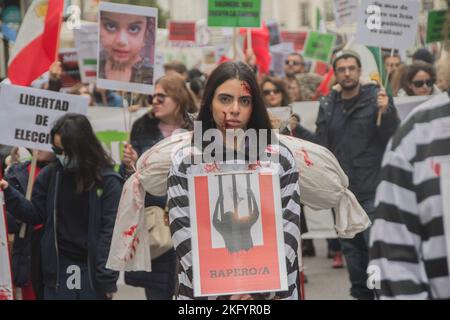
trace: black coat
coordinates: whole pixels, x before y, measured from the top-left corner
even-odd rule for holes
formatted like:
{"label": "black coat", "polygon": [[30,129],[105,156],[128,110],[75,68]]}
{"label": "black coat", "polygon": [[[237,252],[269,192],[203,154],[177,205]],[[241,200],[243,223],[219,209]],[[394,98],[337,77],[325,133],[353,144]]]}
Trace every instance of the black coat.
{"label": "black coat", "polygon": [[[374,199],[379,176],[382,159],[387,143],[398,127],[400,122],[397,111],[393,103],[393,99],[389,97],[389,105],[387,111],[383,114],[380,128],[376,126],[378,110],[377,99],[378,87],[373,84],[361,85],[361,90],[354,107],[346,113],[343,137],[339,144],[337,150],[332,150],[349,179],[349,188],[355,195],[360,202]],[[328,132],[336,100],[341,94],[334,89],[328,96],[321,98],[318,116],[316,122],[316,143],[326,147],[330,148],[329,136]]]}
{"label": "black coat", "polygon": [[[52,288],[59,288],[59,253],[57,249],[56,229],[58,213],[55,207],[61,182],[60,178],[63,167],[58,163],[53,163],[42,170],[35,181],[32,201],[27,201],[23,195],[12,186],[4,191],[7,208],[10,213],[16,218],[31,225],[44,224],[44,233],[41,240],[43,279],[45,286]],[[89,193],[88,255],[88,268],[91,285],[96,291],[103,293],[117,292],[116,282],[120,273],[105,268],[109,254],[110,246],[118,207],[121,195],[123,182],[121,177],[111,169],[107,169],[102,172],[102,185],[96,184],[90,188]]]}
{"label": "black coat", "polygon": [[[31,244],[32,234],[34,231],[34,226],[27,224],[25,235],[22,239],[19,235],[20,227],[21,226],[20,221],[16,220],[8,211],[7,214],[8,232],[16,235],[15,238],[11,257],[13,280],[15,286],[24,287],[30,283],[31,265]],[[26,161],[26,162],[14,165],[10,167],[5,176],[5,180],[22,194],[26,193],[29,175],[28,172],[28,167],[31,161]]]}

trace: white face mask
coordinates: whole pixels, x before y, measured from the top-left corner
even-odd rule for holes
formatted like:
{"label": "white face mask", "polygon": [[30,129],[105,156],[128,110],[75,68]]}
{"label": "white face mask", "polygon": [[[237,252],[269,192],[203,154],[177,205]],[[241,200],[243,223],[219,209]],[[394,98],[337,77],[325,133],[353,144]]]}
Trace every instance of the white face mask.
{"label": "white face mask", "polygon": [[77,168],[77,161],[74,160],[70,161],[70,159],[65,155],[56,155],[56,156],[63,167],[67,169],[73,169]]}

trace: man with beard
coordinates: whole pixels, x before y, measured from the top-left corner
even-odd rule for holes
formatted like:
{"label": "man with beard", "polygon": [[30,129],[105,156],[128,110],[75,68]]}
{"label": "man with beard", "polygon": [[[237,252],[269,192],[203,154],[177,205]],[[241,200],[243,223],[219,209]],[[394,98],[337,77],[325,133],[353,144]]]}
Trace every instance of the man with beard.
{"label": "man with beard", "polygon": [[[321,98],[319,112],[316,122],[316,142],[328,148],[333,152],[349,179],[349,188],[355,195],[359,202],[371,219],[373,219],[375,193],[381,165],[383,154],[389,139],[397,129],[400,121],[392,98],[387,95],[385,90],[380,88],[376,82],[363,83],[360,81],[361,71],[361,61],[359,55],[351,50],[344,50],[337,53],[333,62],[333,66],[338,85],[335,86],[328,96]],[[366,284],[367,278],[366,271],[369,259],[368,252],[368,245],[369,229],[357,235],[352,239],[341,239],[342,250],[346,260],[351,283],[351,295],[357,299],[374,299],[374,292],[368,289]],[[381,113],[381,124],[377,126],[377,116]]]}

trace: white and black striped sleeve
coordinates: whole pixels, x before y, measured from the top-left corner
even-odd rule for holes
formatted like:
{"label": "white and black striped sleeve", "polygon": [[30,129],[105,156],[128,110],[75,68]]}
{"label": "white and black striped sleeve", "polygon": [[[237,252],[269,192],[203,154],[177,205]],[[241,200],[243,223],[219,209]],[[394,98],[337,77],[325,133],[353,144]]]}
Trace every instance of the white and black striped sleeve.
{"label": "white and black striped sleeve", "polygon": [[374,275],[380,275],[380,279],[374,278],[377,291],[381,299],[429,299],[429,281],[425,271],[425,267],[421,251],[421,240],[422,228],[418,201],[413,180],[413,168],[411,164],[397,148],[394,152],[389,145],[383,161],[381,182],[377,188],[375,204],[376,208],[375,219],[371,229],[370,246],[370,256],[369,271],[375,271]]}

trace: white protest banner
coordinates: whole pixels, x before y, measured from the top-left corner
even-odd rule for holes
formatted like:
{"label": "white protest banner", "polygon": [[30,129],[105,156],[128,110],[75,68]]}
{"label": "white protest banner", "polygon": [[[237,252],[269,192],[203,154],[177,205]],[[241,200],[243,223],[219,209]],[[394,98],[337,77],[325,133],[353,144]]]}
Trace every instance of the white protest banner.
{"label": "white protest banner", "polygon": [[269,115],[270,116],[273,128],[282,130],[287,124],[292,113],[292,109],[289,105],[288,107],[277,107],[267,108]]}
{"label": "white protest banner", "polygon": [[301,125],[310,131],[315,132],[316,128],[316,124],[315,123],[317,118],[319,107],[319,101],[307,101],[305,102],[296,102],[292,103],[292,112],[298,114],[301,119]]}
{"label": "white protest banner", "polygon": [[6,223],[6,213],[4,210],[4,196],[2,191],[0,191],[0,300],[13,300],[13,289],[11,275],[11,268],[9,252],[8,245],[8,239]]}
{"label": "white protest banner", "polygon": [[71,113],[86,114],[88,106],[89,98],[80,96],[60,93],[51,91],[12,85],[2,84],[0,88],[0,144],[29,148],[33,149],[51,151],[50,131],[55,121],[59,118],[67,113]]}
{"label": "white protest banner", "polygon": [[[317,118],[319,107],[319,101],[307,101],[305,102],[298,102],[292,103],[292,112],[298,114],[301,119],[301,125],[310,131],[315,132],[316,128],[315,122]],[[408,96],[404,97],[394,97],[394,105],[399,113],[399,118],[403,121],[414,108],[418,106],[432,97],[433,96]]]}
{"label": "white protest banner", "polygon": [[285,75],[284,69],[285,65],[285,60],[287,59],[288,55],[294,52],[294,44],[289,42],[290,43],[281,43],[270,47],[270,51],[272,58],[271,65],[271,69],[277,77],[284,77]]}
{"label": "white protest banner", "polygon": [[413,47],[415,43],[416,35],[418,31],[418,23],[420,7],[420,2],[415,0],[398,0],[394,2],[391,0],[362,0],[358,14],[358,25],[356,35],[356,41],[361,44],[378,47],[401,49],[407,50]]}
{"label": "white protest banner", "polygon": [[[123,147],[128,138],[128,134],[125,127],[122,108],[106,107],[89,107],[87,116],[97,137],[101,142],[104,148],[113,159],[116,164],[120,165],[123,151]],[[144,115],[148,111],[145,109],[141,109],[130,114],[131,119],[130,123],[133,124],[136,120]]]}
{"label": "white protest banner", "polygon": [[97,73],[98,40],[98,25],[94,24],[84,24],[78,29],[73,29],[75,43],[78,55],[78,62],[80,70],[81,79],[83,83],[96,83]]}
{"label": "white protest banner", "polygon": [[334,15],[337,28],[344,25],[351,24],[357,21],[357,17],[358,1],[356,0],[334,0],[333,3]]}
{"label": "white protest banner", "polygon": [[449,269],[450,267],[450,163],[441,163],[441,173],[440,182],[441,192],[442,192],[441,196],[443,203],[443,218],[445,239],[447,247],[447,261]]}
{"label": "white protest banner", "polygon": [[279,181],[279,177],[270,172],[240,171],[241,172],[215,173],[188,176],[190,196],[190,205],[192,236],[192,253],[194,296],[203,296],[281,291],[287,290],[287,276],[284,245],[281,200]]}
{"label": "white protest banner", "polygon": [[310,208],[304,205],[304,211],[306,222],[308,229],[307,233],[302,234],[302,239],[317,239],[338,238],[337,234],[335,230],[335,224],[333,215],[332,210],[321,210],[317,211]]}
{"label": "white protest banner", "polygon": [[158,10],[156,8],[121,4],[105,2],[100,2],[99,11],[99,42],[97,73],[97,86],[100,88],[147,94],[152,93],[154,88],[154,77],[155,43],[156,35]]}

